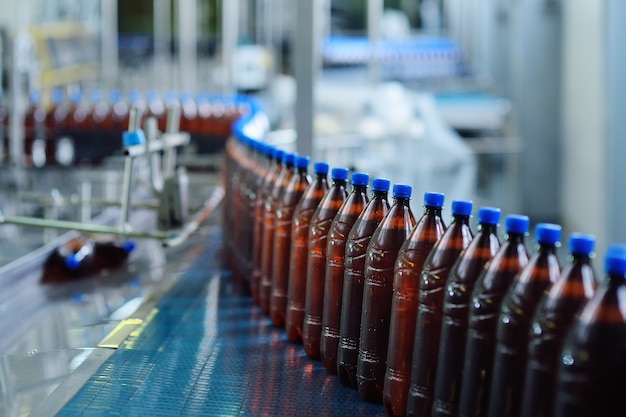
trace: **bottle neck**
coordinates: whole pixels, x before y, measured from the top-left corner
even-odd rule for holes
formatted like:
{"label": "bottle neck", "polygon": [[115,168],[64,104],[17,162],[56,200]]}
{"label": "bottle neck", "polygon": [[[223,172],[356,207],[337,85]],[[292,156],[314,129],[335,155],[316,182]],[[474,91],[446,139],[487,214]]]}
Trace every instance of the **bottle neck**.
{"label": "bottle neck", "polygon": [[321,182],[326,182],[327,180],[327,174],[316,173],[316,181]]}
{"label": "bottle neck", "polygon": [[343,180],[333,179],[333,187],[345,187],[347,184],[345,180]]}
{"label": "bottle neck", "polygon": [[497,224],[496,224],[480,223],[477,231],[487,234],[497,234]]}
{"label": "bottle neck", "polygon": [[305,167],[302,167],[298,168],[297,172],[302,175],[306,175],[308,171],[309,170]]}
{"label": "bottle neck", "polygon": [[356,194],[363,193],[367,194],[367,185],[353,185],[353,188],[352,193]]}
{"label": "bottle neck", "polygon": [[524,244],[525,239],[525,235],[520,233],[508,232],[508,236],[507,241],[511,243],[512,244]]}
{"label": "bottle neck", "polygon": [[465,215],[454,215],[453,218],[453,223],[469,225],[469,216]]}
{"label": "bottle neck", "polygon": [[557,250],[556,244],[546,243],[541,243],[540,241],[538,248],[538,252],[540,252],[548,254],[556,254],[556,248]]}
{"label": "bottle neck", "polygon": [[431,215],[441,217],[442,213],[442,207],[429,206],[425,206],[424,214],[429,215]]}
{"label": "bottle neck", "polygon": [[622,285],[626,281],[626,277],[624,275],[613,273],[608,273],[607,276],[607,281],[613,285]]}
{"label": "bottle neck", "polygon": [[388,192],[386,191],[373,191],[373,195],[372,193],[373,199],[387,200],[388,198]]}
{"label": "bottle neck", "polygon": [[590,264],[591,260],[591,257],[587,254],[573,253],[571,254],[572,258],[572,263],[579,264]]}
{"label": "bottle neck", "polygon": [[402,197],[394,197],[394,204],[400,206],[409,206],[410,204],[410,198]]}

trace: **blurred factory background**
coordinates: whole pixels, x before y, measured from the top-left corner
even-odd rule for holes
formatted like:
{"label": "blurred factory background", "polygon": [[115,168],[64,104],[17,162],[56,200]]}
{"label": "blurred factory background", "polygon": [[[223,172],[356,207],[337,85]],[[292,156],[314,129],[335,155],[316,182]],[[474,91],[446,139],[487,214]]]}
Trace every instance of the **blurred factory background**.
{"label": "blurred factory background", "polygon": [[[2,161],[7,170],[31,165],[84,165],[90,156],[78,148],[89,147],[89,138],[73,145],[63,163],[50,156],[40,163],[26,137],[24,120],[35,90],[43,106],[52,106],[54,93],[60,89],[66,101],[78,90],[84,102],[96,88],[107,98],[110,91],[119,91],[122,97],[137,89],[142,100],[176,100],[202,92],[228,94],[246,92],[259,97],[272,123],[269,138],[317,158],[414,184],[418,193],[430,189],[529,215],[533,221],[561,222],[567,230],[595,233],[601,254],[610,241],[626,241],[626,199],[620,180],[626,176],[626,166],[621,161],[626,145],[621,137],[626,121],[619,113],[625,104],[626,28],[619,23],[626,14],[626,5],[620,0],[587,1],[583,0],[321,0],[298,3],[287,0],[141,0],[121,2],[104,0],[4,0],[0,16],[3,105],[10,116],[5,129]],[[207,152],[219,154],[219,146]]]}
{"label": "blurred factory background", "polygon": [[[171,241],[168,233],[183,223],[176,209],[212,206],[203,201],[220,184],[219,170],[232,123],[260,105],[262,115],[252,127],[268,141],[320,161],[413,185],[415,214],[426,190],[446,193],[446,210],[453,199],[473,199],[475,208],[487,205],[502,208],[503,214],[527,214],[533,223],[554,222],[563,225],[564,235],[575,231],[597,235],[597,255],[601,260],[610,242],[626,242],[625,154],[626,109],[626,1],[617,0],[1,0],[0,25],[0,223],[11,223],[0,226],[0,368],[0,415],[46,415],[65,404],[111,353],[102,354],[100,341],[145,302],[145,313],[156,304],[154,293],[163,294],[198,255],[196,247],[212,236],[211,250],[215,252],[216,223],[192,242],[192,251],[169,252],[156,240],[141,241],[127,270],[90,281],[50,289],[40,283],[43,258],[78,235],[40,227],[23,227],[17,220],[75,221],[103,231],[122,212],[118,234],[128,238],[126,226],[133,222],[158,224],[148,237]],[[173,145],[163,151],[162,178],[154,174],[154,152],[141,154],[132,170],[127,153],[137,136],[122,136],[135,122],[129,108],[141,109],[158,120],[144,127],[150,141],[166,130]],[[220,276],[208,290],[207,303],[216,308]],[[180,109],[180,123],[167,122],[166,109]],[[82,382],[68,388],[65,378],[77,369]],[[178,163],[168,163],[171,149],[181,146]],[[139,196],[131,208],[130,195]]]}

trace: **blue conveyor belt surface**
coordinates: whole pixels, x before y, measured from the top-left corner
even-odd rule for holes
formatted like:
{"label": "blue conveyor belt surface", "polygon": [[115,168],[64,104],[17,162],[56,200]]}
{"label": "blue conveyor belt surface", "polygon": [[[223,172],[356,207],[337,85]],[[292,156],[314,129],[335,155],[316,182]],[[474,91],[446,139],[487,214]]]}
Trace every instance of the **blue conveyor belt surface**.
{"label": "blue conveyor belt surface", "polygon": [[253,303],[251,298],[238,290],[229,273],[221,267],[219,233],[214,233],[204,247],[198,249],[198,257],[177,283],[159,303],[140,329],[134,332],[61,411],[58,416],[86,416],[95,415],[118,416],[226,416],[230,415],[255,416],[357,416],[384,415],[382,407],[362,402],[358,392],[342,385],[336,376],[328,374],[320,363],[307,359],[302,346],[288,343],[284,331],[272,327],[270,322]]}

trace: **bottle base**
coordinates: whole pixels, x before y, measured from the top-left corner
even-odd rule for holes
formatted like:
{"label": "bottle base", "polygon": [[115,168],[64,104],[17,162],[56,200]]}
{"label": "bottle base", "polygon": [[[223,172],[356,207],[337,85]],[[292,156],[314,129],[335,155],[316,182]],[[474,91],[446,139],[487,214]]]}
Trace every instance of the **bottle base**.
{"label": "bottle base", "polygon": [[366,402],[370,403],[381,404],[383,403],[382,386],[374,379],[366,379],[362,377],[357,375],[358,389],[362,399]]}
{"label": "bottle base", "polygon": [[343,385],[354,388],[358,388],[356,377],[356,366],[350,366],[344,363],[340,363],[337,367],[337,372],[340,381]]}

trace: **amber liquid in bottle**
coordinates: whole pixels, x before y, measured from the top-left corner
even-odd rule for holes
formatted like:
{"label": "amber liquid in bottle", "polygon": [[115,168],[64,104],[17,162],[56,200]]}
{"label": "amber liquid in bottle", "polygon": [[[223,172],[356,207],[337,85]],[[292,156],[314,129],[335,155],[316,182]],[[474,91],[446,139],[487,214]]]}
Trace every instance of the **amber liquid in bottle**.
{"label": "amber liquid in bottle", "polygon": [[[309,233],[309,240],[305,300],[305,312],[302,338],[306,354],[312,359],[320,360],[320,345],[324,296],[324,290],[328,236],[331,224],[347,197],[346,179],[348,174],[347,170],[335,168],[333,172],[333,184],[313,215]],[[342,173],[338,175],[340,169]]]}
{"label": "amber liquid in bottle", "polygon": [[[408,415],[430,415],[432,406],[441,328],[444,291],[450,271],[464,249],[468,246],[472,239],[472,233],[469,226],[469,217],[472,207],[471,202],[463,201],[456,201],[452,204],[454,220],[444,235],[431,252],[424,265],[421,276],[417,309],[417,317],[413,347],[413,356],[411,368],[411,384],[407,406]],[[463,208],[455,209],[455,203]]]}
{"label": "amber liquid in bottle", "polygon": [[286,157],[286,153],[283,158],[283,164],[279,165],[272,182],[271,189],[264,203],[263,218],[263,232],[262,245],[261,268],[261,276],[258,288],[260,306],[265,314],[269,314],[269,307],[271,288],[272,266],[274,236],[275,222],[275,215],[281,194],[286,184],[284,182],[286,177],[284,173],[289,171],[284,162]]}
{"label": "amber liquid in bottle", "polygon": [[559,366],[557,389],[553,417],[574,417],[593,416],[614,417],[626,415],[626,404],[625,400],[626,386],[626,312],[626,300],[623,295],[626,291],[626,245],[614,245],[609,247],[605,261],[608,280],[601,284],[593,297],[586,305],[572,326],[563,349]]}
{"label": "amber liquid in bottle", "polygon": [[495,351],[495,341],[497,326],[501,304],[514,278],[528,262],[528,254],[524,242],[524,236],[528,227],[528,220],[526,216],[524,222],[518,217],[522,225],[514,231],[509,228],[509,222],[512,216],[507,216],[507,228],[508,238],[480,276],[472,294],[472,299],[468,324],[468,332],[466,349],[464,359],[463,379],[459,409],[459,416],[485,416],[487,412],[489,390],[491,385],[492,368]]}
{"label": "amber liquid in bottle", "polygon": [[570,262],[564,269],[558,281],[554,284],[537,309],[531,327],[526,374],[524,381],[524,396],[522,402],[522,417],[548,417],[552,416],[553,402],[559,361],[567,333],[575,319],[576,314],[593,295],[597,284],[591,264],[590,254],[593,250],[594,239],[589,236],[575,234],[570,237]]}
{"label": "amber liquid in bottle", "polygon": [[477,280],[485,265],[496,253],[501,245],[497,235],[497,225],[499,217],[499,210],[494,211],[490,220],[481,223],[482,208],[479,212],[479,220],[480,224],[478,232],[470,244],[452,268],[448,280],[444,297],[440,347],[437,363],[437,367],[432,416],[443,417],[452,417],[457,415],[466,342],[469,311],[472,291]]}
{"label": "amber liquid in bottle", "polygon": [[252,187],[255,170],[254,158],[251,145],[248,141],[244,141],[239,151],[239,155],[238,164],[240,172],[238,188],[234,191],[237,193],[237,210],[234,216],[236,226],[235,228],[236,234],[233,242],[235,265],[237,269],[239,281],[236,283],[247,289],[249,288],[250,278],[252,269],[250,251],[251,253],[250,245],[252,238],[251,233],[253,229],[250,222],[250,206],[255,203],[251,201],[255,196]]}
{"label": "amber liquid in bottle", "polygon": [[343,293],[343,281],[345,269],[345,250],[349,233],[357,219],[369,201],[367,194],[367,185],[369,178],[368,174],[356,173],[352,177],[353,190],[335,217],[330,227],[327,246],[327,257],[323,300],[322,329],[320,344],[320,355],[322,363],[328,372],[337,374],[337,352],[339,341],[339,331],[341,315],[341,305]]}
{"label": "amber liquid in bottle", "polygon": [[289,274],[287,313],[285,326],[288,340],[295,343],[302,342],[302,329],[304,320],[308,253],[309,231],[312,217],[320,202],[329,189],[327,179],[328,165],[324,163],[324,169],[316,172],[316,178],[307,189],[296,207],[293,218]]}
{"label": "amber liquid in bottle", "polygon": [[270,304],[271,319],[274,326],[281,327],[285,326],[285,320],[287,304],[290,255],[292,231],[292,223],[295,209],[303,194],[310,183],[310,179],[307,173],[308,158],[299,157],[296,162],[297,172],[292,178],[285,191],[284,197],[276,214],[276,224],[274,241],[272,289]]}
{"label": "amber liquid in bottle", "polygon": [[255,302],[260,305],[259,288],[261,279],[262,257],[264,222],[263,216],[264,212],[265,202],[271,190],[273,174],[280,162],[276,157],[276,149],[272,147],[268,146],[267,151],[268,160],[264,176],[258,189],[257,196],[255,204],[253,240],[252,259],[252,275],[250,285],[251,294]]}
{"label": "amber liquid in bottle", "polygon": [[233,281],[239,285],[244,282],[243,272],[242,254],[239,249],[242,224],[241,217],[243,212],[247,205],[244,206],[243,196],[241,191],[245,176],[245,166],[243,162],[244,146],[241,140],[233,141],[234,168],[231,185],[232,210],[228,212],[229,220],[229,226],[230,268],[233,274]]}
{"label": "amber liquid in bottle", "polygon": [[393,293],[387,361],[387,366],[384,384],[384,396],[383,400],[386,414],[390,416],[401,416],[406,414],[407,399],[410,383],[411,364],[417,312],[419,281],[424,263],[435,244],[444,235],[446,228],[441,213],[444,198],[443,194],[427,193],[424,199],[425,209],[424,213],[399,251],[394,270]]}
{"label": "amber liquid in bottle", "polygon": [[382,403],[391,313],[391,308],[393,293],[393,285],[394,267],[398,252],[415,224],[415,220],[409,205],[410,194],[396,193],[398,183],[394,187],[395,203],[374,233],[367,250],[365,270],[365,279],[360,336],[359,355],[357,365],[357,379],[358,389],[363,399],[368,402]]}
{"label": "amber liquid in bottle", "polygon": [[374,192],[373,197],[355,223],[349,234],[346,246],[345,261],[344,284],[342,298],[340,328],[340,342],[338,347],[337,362],[338,375],[343,384],[357,388],[356,376],[364,285],[364,273],[366,257],[366,251],[372,236],[380,223],[388,212],[390,207],[387,198],[387,190]]}
{"label": "amber liquid in bottle", "polygon": [[493,417],[506,416],[516,417],[520,415],[522,394],[525,371],[531,320],[541,299],[551,286],[560,277],[560,267],[556,252],[556,246],[560,239],[561,229],[559,225],[545,224],[539,224],[536,228],[536,233],[538,244],[538,250],[531,258],[528,264],[515,279],[503,301],[498,323],[492,385],[490,390],[489,411],[488,415]]}

